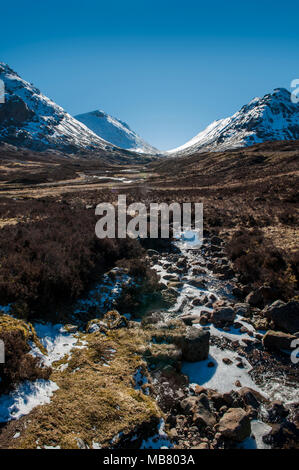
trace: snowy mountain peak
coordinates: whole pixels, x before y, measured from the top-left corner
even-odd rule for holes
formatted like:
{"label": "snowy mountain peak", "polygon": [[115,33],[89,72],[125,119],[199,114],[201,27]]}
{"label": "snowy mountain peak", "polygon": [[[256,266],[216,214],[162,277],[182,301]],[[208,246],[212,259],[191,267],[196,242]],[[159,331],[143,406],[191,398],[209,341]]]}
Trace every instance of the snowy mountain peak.
{"label": "snowy mountain peak", "polygon": [[96,110],[91,112],[75,116],[76,119],[85,125],[96,134],[102,138],[110,142],[114,145],[124,149],[142,153],[156,154],[160,152],[146,142],[138,135],[124,122],[116,118],[115,118],[100,110]]}
{"label": "snowy mountain peak", "polygon": [[70,153],[80,150],[90,150],[111,148],[111,144],[103,140],[80,122],[75,119],[63,109],[40,92],[35,86],[24,80],[6,64],[0,62],[0,78],[4,83],[5,88],[4,103],[0,104],[0,140],[13,145],[39,150],[55,149]]}
{"label": "snowy mountain peak", "polygon": [[271,93],[267,94],[261,98],[255,98],[245,105],[236,113],[233,116],[215,121],[192,139],[182,146],[167,152],[169,154],[188,154],[200,151],[221,151],[240,147],[244,147],[267,141],[290,140],[294,140],[299,139],[299,104],[292,103],[290,92],[283,88],[277,88]]}

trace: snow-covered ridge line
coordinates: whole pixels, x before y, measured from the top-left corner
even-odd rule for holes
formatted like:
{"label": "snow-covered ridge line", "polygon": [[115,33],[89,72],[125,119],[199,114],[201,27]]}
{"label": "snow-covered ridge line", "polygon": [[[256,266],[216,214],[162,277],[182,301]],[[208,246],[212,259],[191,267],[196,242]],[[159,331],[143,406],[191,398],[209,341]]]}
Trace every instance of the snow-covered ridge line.
{"label": "snow-covered ridge line", "polygon": [[69,153],[73,153],[84,150],[110,150],[116,146],[98,136],[82,123],[74,118],[61,107],[44,95],[32,84],[24,80],[13,70],[5,63],[0,62],[0,79],[4,82],[5,90],[4,102],[0,107],[0,141],[14,145],[41,151],[52,149],[63,151]]}
{"label": "snow-covered ridge line", "polygon": [[193,138],[180,147],[167,151],[165,155],[187,155],[199,151],[222,151],[240,147],[244,147],[268,141],[291,140],[299,139],[299,104],[292,103],[290,92],[283,88],[277,88],[271,93],[267,94],[262,98],[256,97],[232,116],[227,118],[221,119],[213,122]]}
{"label": "snow-covered ridge line", "polygon": [[107,141],[121,148],[141,153],[158,154],[159,150],[155,148],[146,142],[137,134],[124,122],[107,114],[101,110],[98,110],[87,113],[74,116],[76,119],[84,124],[96,134]]}

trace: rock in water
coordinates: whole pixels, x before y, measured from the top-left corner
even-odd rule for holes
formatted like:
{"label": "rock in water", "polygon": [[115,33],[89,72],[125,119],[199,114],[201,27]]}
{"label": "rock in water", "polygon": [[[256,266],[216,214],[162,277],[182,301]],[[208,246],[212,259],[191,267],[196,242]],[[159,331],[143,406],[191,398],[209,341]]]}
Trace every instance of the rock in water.
{"label": "rock in water", "polygon": [[186,334],[183,338],[181,348],[182,348],[183,360],[191,362],[195,362],[207,359],[209,352],[209,346],[210,332],[206,330],[200,329],[193,327],[187,327]]}
{"label": "rock in water", "polygon": [[246,413],[242,408],[230,408],[223,416],[220,421],[218,427],[218,431],[224,439],[225,438],[230,439],[238,442],[242,442],[246,437],[250,436],[251,432],[251,427],[249,418]]}

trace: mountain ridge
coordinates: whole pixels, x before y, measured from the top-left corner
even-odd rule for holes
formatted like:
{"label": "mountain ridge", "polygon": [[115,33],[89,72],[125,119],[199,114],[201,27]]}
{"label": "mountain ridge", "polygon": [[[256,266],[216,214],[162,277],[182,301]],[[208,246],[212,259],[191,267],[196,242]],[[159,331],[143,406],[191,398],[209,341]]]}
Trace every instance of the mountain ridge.
{"label": "mountain ridge", "polygon": [[135,152],[155,154],[161,153],[160,151],[146,142],[139,135],[133,131],[127,123],[112,116],[101,110],[97,110],[86,113],[73,116],[85,125],[97,135],[109,142],[121,148]]}
{"label": "mountain ridge", "polygon": [[108,149],[111,144],[103,140],[80,122],[75,119],[61,107],[40,92],[40,90],[30,83],[24,80],[11,68],[6,64],[0,61],[0,79],[3,80],[5,87],[5,101],[0,107],[0,141],[20,147],[28,148],[38,151],[43,151],[49,149],[59,150],[69,153],[74,153],[80,150],[91,150]]}
{"label": "mountain ridge", "polygon": [[269,93],[260,98],[256,97],[238,111],[232,116],[212,122],[202,131],[193,138],[181,146],[166,152],[166,155],[183,155],[201,151],[222,151],[240,147],[246,147],[259,143],[284,140],[294,140],[299,139],[299,106],[291,102],[291,95],[289,91],[283,88],[275,88],[273,93]]}

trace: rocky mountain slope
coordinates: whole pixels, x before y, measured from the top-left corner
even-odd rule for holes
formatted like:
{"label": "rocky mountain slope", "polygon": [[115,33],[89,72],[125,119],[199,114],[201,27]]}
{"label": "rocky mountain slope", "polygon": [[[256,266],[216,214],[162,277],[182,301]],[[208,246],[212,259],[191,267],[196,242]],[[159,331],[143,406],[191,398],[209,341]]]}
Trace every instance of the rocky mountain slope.
{"label": "rocky mountain slope", "polygon": [[137,152],[143,153],[156,154],[160,152],[157,149],[147,143],[138,135],[133,131],[130,128],[126,123],[115,118],[100,110],[95,111],[75,116],[76,119],[84,124],[92,131],[100,137],[113,144],[121,148]]}
{"label": "rocky mountain slope", "polygon": [[5,142],[20,147],[29,148],[33,150],[42,151],[49,149],[60,150],[69,153],[73,153],[79,151],[107,149],[113,147],[107,142],[94,133],[83,124],[75,119],[63,109],[40,92],[36,87],[24,80],[6,64],[0,62],[0,79],[4,82],[5,90],[5,102],[0,105],[0,141]]}
{"label": "rocky mountain slope", "polygon": [[255,98],[237,112],[233,116],[212,122],[208,127],[182,146],[167,152],[168,155],[187,155],[199,151],[221,151],[241,147],[246,147],[258,143],[269,141],[292,140],[299,139],[299,105],[292,103],[290,92],[283,88],[277,88],[271,93],[267,94],[262,98]]}

